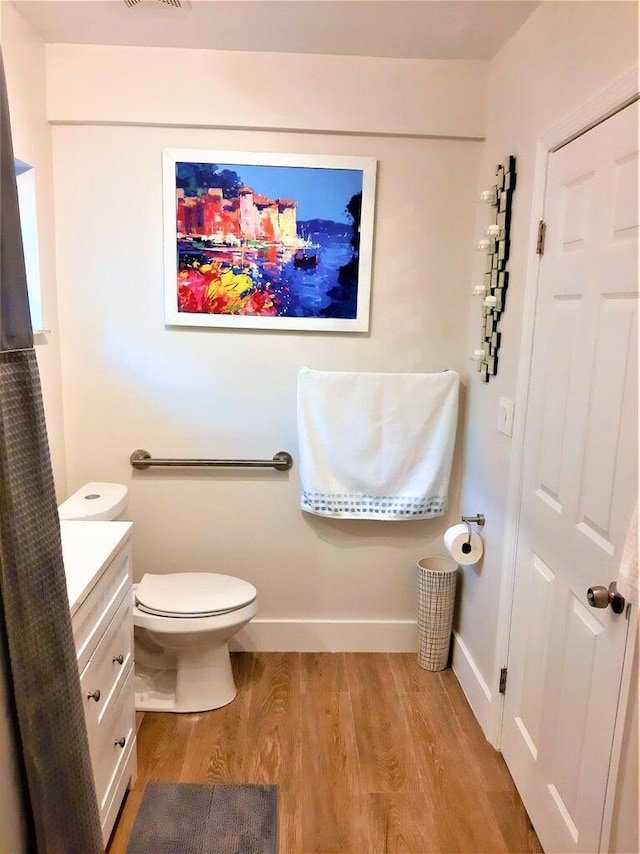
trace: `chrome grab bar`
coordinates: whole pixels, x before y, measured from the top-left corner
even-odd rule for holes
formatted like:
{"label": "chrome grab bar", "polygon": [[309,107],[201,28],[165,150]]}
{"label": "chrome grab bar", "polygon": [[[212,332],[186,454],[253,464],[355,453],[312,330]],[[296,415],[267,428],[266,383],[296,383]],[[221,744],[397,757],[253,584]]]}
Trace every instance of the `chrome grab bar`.
{"label": "chrome grab bar", "polygon": [[286,471],[292,468],[293,462],[292,456],[286,451],[277,452],[271,460],[258,460],[236,459],[221,460],[205,459],[162,459],[152,458],[150,453],[142,448],[131,453],[130,460],[132,467],[139,470],[144,470],[151,467],[212,467],[255,468],[273,468],[280,471]]}

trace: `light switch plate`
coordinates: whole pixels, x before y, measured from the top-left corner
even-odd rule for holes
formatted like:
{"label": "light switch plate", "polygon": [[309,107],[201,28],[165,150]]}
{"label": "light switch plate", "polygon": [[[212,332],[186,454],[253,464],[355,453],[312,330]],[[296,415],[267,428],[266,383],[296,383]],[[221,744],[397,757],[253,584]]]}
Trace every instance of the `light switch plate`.
{"label": "light switch plate", "polygon": [[511,438],[513,430],[514,406],[513,401],[503,397],[500,398],[498,425],[498,431]]}

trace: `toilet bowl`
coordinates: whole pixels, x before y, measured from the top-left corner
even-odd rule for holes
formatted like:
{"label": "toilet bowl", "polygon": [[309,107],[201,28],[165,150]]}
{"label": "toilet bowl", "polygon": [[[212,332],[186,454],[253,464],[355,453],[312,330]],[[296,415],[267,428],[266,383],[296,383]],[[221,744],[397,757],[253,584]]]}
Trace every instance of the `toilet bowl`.
{"label": "toilet bowl", "polygon": [[136,709],[150,711],[196,712],[215,709],[230,703],[236,694],[227,641],[257,614],[257,591],[250,583],[230,576],[210,573],[178,573],[165,575],[146,574],[140,583],[134,586],[133,620],[135,633],[136,689]]}
{"label": "toilet bowl", "polygon": [[[133,585],[134,660],[136,706],[137,710],[175,712],[197,712],[215,709],[230,703],[236,694],[227,641],[257,614],[257,592],[254,586],[244,580],[216,573],[182,572],[170,574],[145,574],[139,583]],[[109,521],[123,517],[126,511],[128,489],[120,484],[91,482],[82,487],[58,508],[61,520]]]}

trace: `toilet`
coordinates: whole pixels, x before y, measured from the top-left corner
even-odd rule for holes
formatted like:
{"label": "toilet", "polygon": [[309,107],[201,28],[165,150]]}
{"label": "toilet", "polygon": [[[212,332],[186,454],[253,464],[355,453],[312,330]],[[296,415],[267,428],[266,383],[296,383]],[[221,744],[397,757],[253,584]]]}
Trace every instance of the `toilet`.
{"label": "toilet", "polygon": [[[204,572],[181,572],[170,574],[145,573],[139,583],[133,585],[133,606],[136,709],[146,711],[199,712],[218,708],[232,702],[237,692],[231,666],[228,640],[257,614],[257,590],[248,582],[228,575]],[[123,517],[126,510],[128,489],[121,484],[91,482],[82,487],[58,508],[61,520],[108,521]]]}
{"label": "toilet", "polygon": [[257,590],[250,583],[228,575],[198,572],[172,574],[145,574],[140,583],[134,586],[133,618],[135,631],[136,709],[152,711],[196,712],[218,708],[231,702],[236,694],[227,641],[257,614]]}

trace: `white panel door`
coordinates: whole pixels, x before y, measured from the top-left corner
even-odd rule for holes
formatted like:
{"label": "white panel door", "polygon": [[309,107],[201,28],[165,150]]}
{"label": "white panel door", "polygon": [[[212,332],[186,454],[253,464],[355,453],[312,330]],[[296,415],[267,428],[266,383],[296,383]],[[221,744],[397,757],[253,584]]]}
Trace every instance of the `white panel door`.
{"label": "white panel door", "polygon": [[530,391],[526,425],[522,501],[509,657],[502,751],[545,851],[599,852],[606,787],[630,614],[590,607],[586,590],[593,585],[608,586],[616,577],[620,554],[637,495],[637,393],[638,109],[634,104],[549,156],[545,205],[546,247],[541,261]]}

